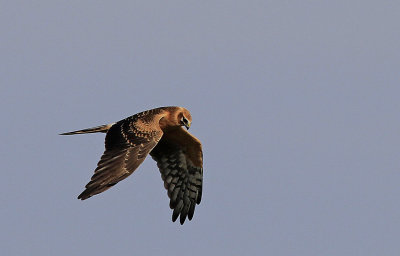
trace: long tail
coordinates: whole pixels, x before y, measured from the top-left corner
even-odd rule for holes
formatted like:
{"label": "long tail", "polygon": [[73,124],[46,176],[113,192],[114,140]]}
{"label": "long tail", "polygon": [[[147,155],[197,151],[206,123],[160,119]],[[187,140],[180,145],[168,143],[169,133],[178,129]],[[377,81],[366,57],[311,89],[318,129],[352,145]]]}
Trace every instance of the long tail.
{"label": "long tail", "polygon": [[103,132],[101,133],[105,133],[116,123],[111,123],[113,124],[108,124],[95,127],[85,129],[81,130],[73,131],[59,134],[62,135],[70,135],[79,134],[94,133]]}

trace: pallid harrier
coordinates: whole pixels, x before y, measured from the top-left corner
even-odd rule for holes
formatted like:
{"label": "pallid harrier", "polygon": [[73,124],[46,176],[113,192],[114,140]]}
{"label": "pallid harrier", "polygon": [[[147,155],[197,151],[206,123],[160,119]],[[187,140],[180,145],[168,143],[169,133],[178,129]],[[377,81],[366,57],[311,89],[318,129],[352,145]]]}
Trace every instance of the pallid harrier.
{"label": "pallid harrier", "polygon": [[100,126],[61,134],[67,135],[102,132],[106,133],[105,142],[105,150],[90,181],[86,186],[84,191],[77,198],[83,200],[110,188],[133,173],[144,160],[149,153],[156,162],[170,199],[170,208],[173,209],[172,220],[175,221],[180,214],[180,223],[183,224],[186,218],[192,220],[196,204],[200,204],[202,193],[202,181],[203,175],[202,160],[202,149],[201,142],[182,127],[189,129],[192,119],[189,111],[185,108],[172,106],[174,107],[162,107],[145,111],[134,115],[115,123]]}

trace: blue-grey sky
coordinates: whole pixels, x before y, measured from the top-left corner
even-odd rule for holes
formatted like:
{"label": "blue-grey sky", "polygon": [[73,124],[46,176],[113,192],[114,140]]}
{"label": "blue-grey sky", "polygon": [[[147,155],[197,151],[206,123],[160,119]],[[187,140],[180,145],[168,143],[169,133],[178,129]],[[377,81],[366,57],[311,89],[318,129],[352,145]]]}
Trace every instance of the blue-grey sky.
{"label": "blue-grey sky", "polygon": [[[283,256],[342,255],[400,255],[400,83],[400,1],[339,1],[6,1],[0,2],[0,109],[2,124],[0,139],[2,182],[0,189],[0,246],[2,255],[265,255]],[[148,158],[134,174],[111,189],[86,201],[75,199],[90,178],[104,149],[104,134],[61,136],[57,133],[114,122],[143,110],[166,105],[184,106],[191,111],[193,118],[191,132],[204,143],[204,190],[202,203],[197,207],[193,220],[184,224],[172,223],[168,198],[155,162]]]}

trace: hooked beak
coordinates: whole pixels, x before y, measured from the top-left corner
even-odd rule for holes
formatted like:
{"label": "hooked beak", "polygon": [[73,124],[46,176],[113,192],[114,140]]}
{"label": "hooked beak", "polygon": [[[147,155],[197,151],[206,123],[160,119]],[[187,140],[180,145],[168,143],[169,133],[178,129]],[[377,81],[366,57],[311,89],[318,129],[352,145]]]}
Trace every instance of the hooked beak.
{"label": "hooked beak", "polygon": [[188,131],[191,125],[191,123],[189,122],[185,123],[184,126],[185,126]]}

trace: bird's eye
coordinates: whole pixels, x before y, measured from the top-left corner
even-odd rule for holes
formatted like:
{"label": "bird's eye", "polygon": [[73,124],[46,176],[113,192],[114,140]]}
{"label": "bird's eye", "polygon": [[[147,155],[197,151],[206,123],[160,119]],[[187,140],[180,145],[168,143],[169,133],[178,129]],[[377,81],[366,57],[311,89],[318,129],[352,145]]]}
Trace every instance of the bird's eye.
{"label": "bird's eye", "polygon": [[184,126],[185,125],[188,123],[188,120],[184,117],[181,118],[181,122]]}

